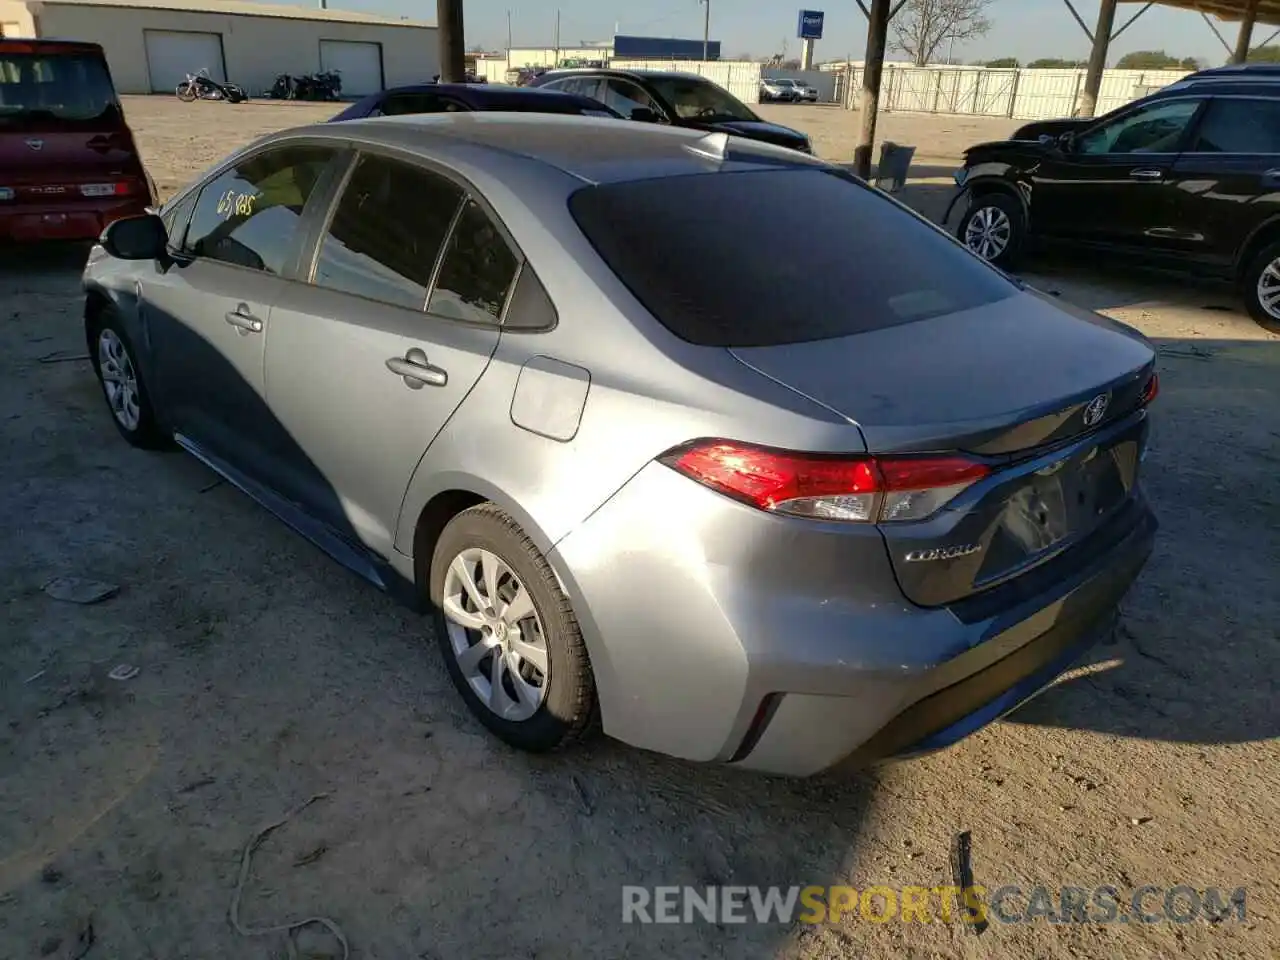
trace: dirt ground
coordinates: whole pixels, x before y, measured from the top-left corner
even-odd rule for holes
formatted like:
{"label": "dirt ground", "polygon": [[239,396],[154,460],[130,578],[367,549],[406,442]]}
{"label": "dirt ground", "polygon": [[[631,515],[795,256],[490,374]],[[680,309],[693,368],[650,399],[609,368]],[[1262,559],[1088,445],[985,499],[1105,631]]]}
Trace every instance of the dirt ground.
{"label": "dirt ground", "polygon": [[[184,455],[136,453],[115,435],[83,354],[75,259],[8,252],[0,263],[0,899],[0,958],[270,958],[287,956],[283,935],[242,939],[227,920],[246,841],[313,794],[327,794],[266,840],[255,855],[240,914],[251,927],[322,914],[342,926],[356,958],[498,960],[538,958],[1024,958],[1275,957],[1280,949],[1280,747],[1277,466],[1280,462],[1280,342],[1249,322],[1226,291],[1039,263],[1035,283],[1137,326],[1160,345],[1163,386],[1145,482],[1163,525],[1155,556],[1127,602],[1121,636],[1033,703],[949,751],[853,777],[788,782],[670,761],[602,740],[569,755],[538,759],[510,752],[481,731],[452,690],[425,623],[353,577]],[[908,924],[848,918],[831,926],[621,924],[623,884],[949,885],[951,839],[970,830],[976,883],[1092,887],[1247,887],[1246,921],[1127,924],[993,923],[981,936],[958,923]],[[316,106],[185,104],[166,99],[129,99],[126,109],[152,172],[166,193],[253,135],[329,114]],[[880,135],[919,146],[920,189],[954,165],[965,144],[1009,131],[1006,121],[886,116]],[[850,158],[857,117],[834,108],[774,107],[765,111],[811,131],[824,156]],[[41,588],[63,574],[119,584],[119,595],[90,607],[54,601]],[[306,937],[300,955],[341,956],[323,934]],[[108,678],[121,663],[139,668],[132,680]]]}

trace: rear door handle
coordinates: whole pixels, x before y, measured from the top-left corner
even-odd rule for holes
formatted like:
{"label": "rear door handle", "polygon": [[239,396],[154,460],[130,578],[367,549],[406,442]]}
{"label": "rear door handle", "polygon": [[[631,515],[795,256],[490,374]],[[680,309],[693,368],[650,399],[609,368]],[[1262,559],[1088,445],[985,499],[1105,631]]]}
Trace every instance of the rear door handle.
{"label": "rear door handle", "polygon": [[1164,171],[1159,169],[1143,168],[1131,170],[1130,176],[1132,179],[1146,181],[1158,181],[1163,179],[1165,175]]}
{"label": "rear door handle", "polygon": [[429,363],[427,356],[423,350],[416,348],[408,350],[404,357],[393,357],[386,360],[386,367],[395,374],[402,377],[406,386],[416,390],[426,385],[441,387],[447,385],[448,376],[445,370]]}
{"label": "rear door handle", "polygon": [[252,314],[248,306],[242,303],[238,305],[234,311],[227,312],[224,316],[225,322],[237,328],[242,335],[262,332],[263,324],[261,320]]}

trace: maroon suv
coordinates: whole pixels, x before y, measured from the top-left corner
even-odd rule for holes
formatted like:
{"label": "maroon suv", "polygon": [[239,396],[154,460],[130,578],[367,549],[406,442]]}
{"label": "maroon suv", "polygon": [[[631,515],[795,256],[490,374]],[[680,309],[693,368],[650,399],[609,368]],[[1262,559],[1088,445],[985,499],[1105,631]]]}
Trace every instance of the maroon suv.
{"label": "maroon suv", "polygon": [[140,214],[154,201],[153,190],[118,101],[101,47],[91,43],[65,41],[0,39],[0,241],[79,240],[96,239],[108,223],[122,217]]}

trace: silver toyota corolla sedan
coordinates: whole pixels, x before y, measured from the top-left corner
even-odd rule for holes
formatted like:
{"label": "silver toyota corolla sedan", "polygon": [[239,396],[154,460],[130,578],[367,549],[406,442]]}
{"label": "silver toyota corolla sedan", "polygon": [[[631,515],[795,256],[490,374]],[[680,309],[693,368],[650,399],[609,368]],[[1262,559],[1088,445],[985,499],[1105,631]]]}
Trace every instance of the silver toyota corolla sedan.
{"label": "silver toyota corolla sedan", "polygon": [[[596,726],[624,742],[685,758],[795,775],[941,748],[1003,714],[1045,686],[1114,624],[1118,604],[1151,553],[1156,524],[1138,485],[1156,380],[1153,349],[1134,331],[1043,297],[981,262],[942,232],[835,166],[766,144],[649,125],[559,116],[466,114],[365,120],[279,132],[239,152],[147,217],[118,221],[105,232],[84,273],[86,338],[116,427],[136,447],[178,444],[356,573],[429,612],[452,679],[475,716],[507,743],[538,752],[563,746]],[[803,237],[805,258],[777,257],[779,241]]]}

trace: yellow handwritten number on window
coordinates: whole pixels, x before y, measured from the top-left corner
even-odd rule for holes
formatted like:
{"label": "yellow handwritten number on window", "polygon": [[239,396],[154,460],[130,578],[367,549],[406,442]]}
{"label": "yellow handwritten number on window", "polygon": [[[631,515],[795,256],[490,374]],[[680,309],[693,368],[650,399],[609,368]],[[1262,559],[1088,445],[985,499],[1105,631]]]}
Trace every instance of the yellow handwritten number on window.
{"label": "yellow handwritten number on window", "polygon": [[253,215],[256,196],[238,193],[234,190],[229,190],[219,199],[216,209],[217,214],[225,219],[229,219],[233,216],[248,218]]}

